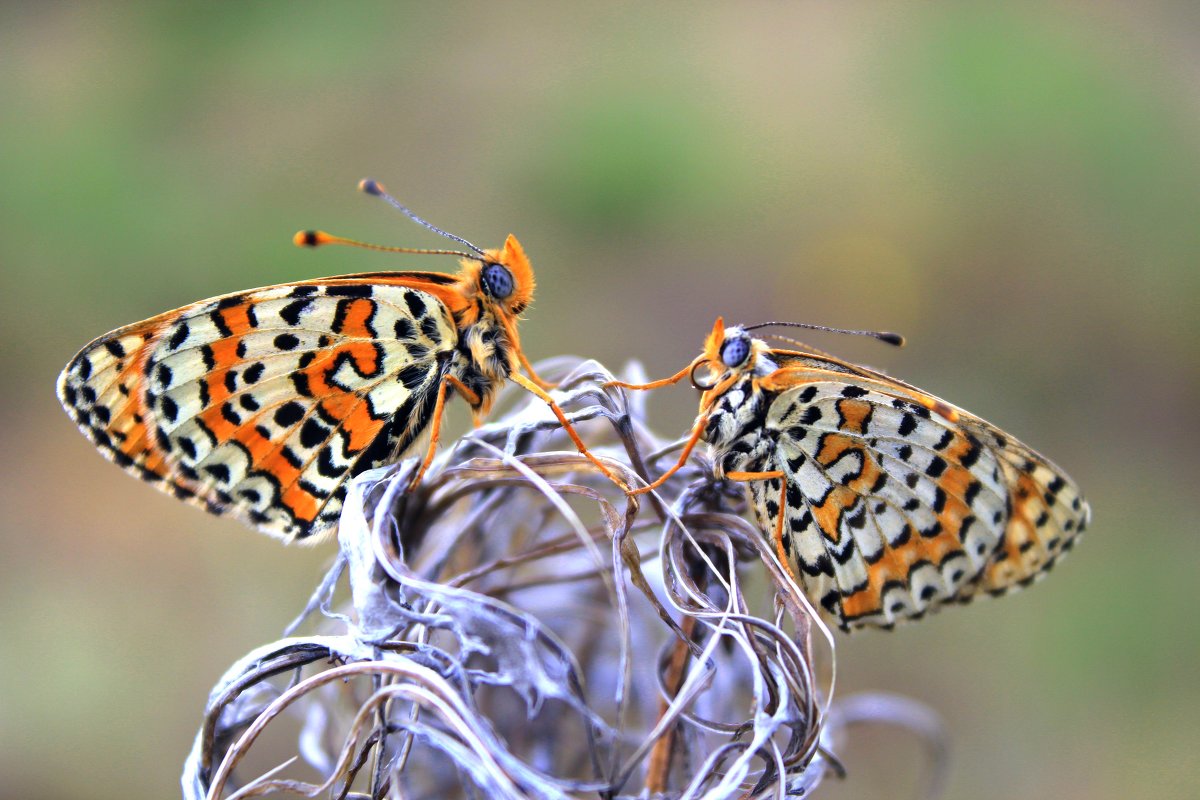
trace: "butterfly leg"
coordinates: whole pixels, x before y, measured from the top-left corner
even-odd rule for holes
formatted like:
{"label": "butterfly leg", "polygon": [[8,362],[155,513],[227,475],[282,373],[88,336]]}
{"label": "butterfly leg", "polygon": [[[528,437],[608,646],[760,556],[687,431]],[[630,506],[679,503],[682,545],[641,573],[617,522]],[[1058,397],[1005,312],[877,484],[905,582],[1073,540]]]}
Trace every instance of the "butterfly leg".
{"label": "butterfly leg", "polygon": [[689,374],[692,368],[690,364],[677,373],[669,377],[644,384],[634,384],[621,381],[609,381],[604,384],[604,388],[613,387],[619,387],[631,390],[649,390],[677,383]]}
{"label": "butterfly leg", "polygon": [[512,345],[519,362],[528,374],[528,380],[539,388],[547,391],[556,388],[557,384],[547,381],[539,376],[525,355],[521,347],[515,326],[510,318],[504,316],[500,321]]}
{"label": "butterfly leg", "polygon": [[428,448],[425,458],[417,472],[409,483],[408,491],[413,491],[419,484],[424,474],[432,462],[436,453],[440,435],[440,430],[448,388],[453,387],[467,402],[473,406],[477,405],[480,400],[478,394],[466,386],[462,382],[452,375],[445,375],[439,384],[437,396],[430,426],[430,436]]}
{"label": "butterfly leg", "polygon": [[[780,563],[788,572],[794,580],[798,579],[790,565],[790,558],[783,542],[784,525],[786,507],[781,503],[777,515],[773,537],[773,544]],[[781,480],[781,501],[786,495],[786,476],[781,470],[760,472],[741,472],[735,471],[726,473],[725,477],[730,480],[740,482],[777,479]]]}
{"label": "butterfly leg", "polygon": [[541,399],[547,404],[581,454],[594,464],[600,471],[604,475],[615,484],[624,490],[628,489],[624,481],[611,472],[599,459],[590,452],[553,398],[542,388],[532,381],[519,373],[513,372],[509,376],[513,381]]}
{"label": "butterfly leg", "polygon": [[534,369],[522,350],[518,348],[517,355],[520,362],[528,374],[530,380],[540,388],[547,390],[556,388],[558,384],[544,380],[537,373]]}
{"label": "butterfly leg", "polygon": [[634,490],[626,491],[629,496],[646,493],[658,488],[685,465],[693,450],[703,434],[709,415],[704,413],[697,418],[693,429],[676,464],[652,483]]}

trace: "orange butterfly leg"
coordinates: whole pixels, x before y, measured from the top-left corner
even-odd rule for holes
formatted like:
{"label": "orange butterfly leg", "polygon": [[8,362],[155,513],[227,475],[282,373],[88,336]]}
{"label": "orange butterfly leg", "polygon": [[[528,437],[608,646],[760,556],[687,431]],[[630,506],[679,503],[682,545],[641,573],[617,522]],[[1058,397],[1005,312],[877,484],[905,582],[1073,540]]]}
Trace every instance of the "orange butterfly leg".
{"label": "orange butterfly leg", "polygon": [[452,375],[445,375],[439,385],[430,432],[430,441],[426,456],[419,470],[410,483],[408,488],[409,492],[415,489],[434,458],[440,437],[440,428],[448,386],[452,386],[470,405],[475,406],[480,402],[479,395]]}
{"label": "orange butterfly leg", "polygon": [[547,390],[556,388],[558,384],[542,379],[536,372],[522,350],[518,349],[517,352],[518,359],[528,374],[531,381],[540,388]]}
{"label": "orange butterfly leg", "polygon": [[605,388],[614,386],[632,390],[649,390],[677,383],[689,374],[692,368],[691,363],[677,373],[669,377],[644,384],[633,384],[620,381],[609,381],[604,384]]}
{"label": "orange butterfly leg", "polygon": [[553,398],[543,389],[525,376],[514,372],[508,376],[516,383],[546,402],[563,427],[566,432],[579,451],[590,461],[608,478],[615,484],[623,489],[627,489],[626,484],[609,470],[599,459],[590,452]]}
{"label": "orange butterfly leg", "polygon": [[500,321],[512,345],[519,362],[528,374],[531,382],[541,389],[548,390],[556,388],[557,384],[545,380],[539,376],[532,366],[521,347],[513,321],[507,317],[502,317]]}
{"label": "orange butterfly leg", "polygon": [[470,406],[476,406],[482,401],[477,393],[469,388],[458,379],[452,375],[446,375],[443,380],[451,385]]}
{"label": "orange butterfly leg", "polygon": [[484,413],[479,407],[481,399],[477,393],[469,388],[458,379],[452,375],[448,375],[443,379],[448,381],[471,407],[473,427],[478,428],[483,424],[484,418]]}
{"label": "orange butterfly leg", "polygon": [[[783,544],[783,530],[785,515],[785,509],[781,502],[776,522],[773,538],[773,542],[779,561],[795,581],[797,577],[790,565],[790,558]],[[786,492],[786,477],[782,471],[753,472],[734,472],[725,473],[727,479],[740,482],[759,480],[767,480],[777,478],[784,482],[782,486],[781,497]]]}
{"label": "orange butterfly leg", "polygon": [[635,490],[627,491],[627,495],[634,495],[646,493],[658,488],[685,465],[692,451],[702,435],[709,416],[705,414],[697,418],[695,425],[677,463],[655,481],[645,486]]}
{"label": "orange butterfly leg", "polygon": [[471,395],[475,394],[457,380],[451,376],[447,375],[440,381],[430,428],[430,439],[425,459],[409,484],[407,491],[411,492],[415,490],[435,456],[440,436],[440,429],[448,385],[456,384],[455,389],[465,390]]}

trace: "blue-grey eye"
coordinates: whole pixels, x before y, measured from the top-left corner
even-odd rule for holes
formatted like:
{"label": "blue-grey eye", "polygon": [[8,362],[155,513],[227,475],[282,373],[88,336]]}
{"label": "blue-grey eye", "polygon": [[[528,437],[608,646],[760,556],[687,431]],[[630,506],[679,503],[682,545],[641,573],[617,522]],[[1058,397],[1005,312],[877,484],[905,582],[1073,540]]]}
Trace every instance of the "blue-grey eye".
{"label": "blue-grey eye", "polygon": [[498,299],[505,299],[514,292],[514,281],[511,272],[501,264],[495,263],[489,263],[483,269],[481,275],[482,286],[485,292],[492,297]]}
{"label": "blue-grey eye", "polygon": [[745,362],[750,352],[750,342],[748,338],[744,337],[730,338],[722,344],[720,351],[720,356],[723,363],[728,367],[732,368],[737,367]]}

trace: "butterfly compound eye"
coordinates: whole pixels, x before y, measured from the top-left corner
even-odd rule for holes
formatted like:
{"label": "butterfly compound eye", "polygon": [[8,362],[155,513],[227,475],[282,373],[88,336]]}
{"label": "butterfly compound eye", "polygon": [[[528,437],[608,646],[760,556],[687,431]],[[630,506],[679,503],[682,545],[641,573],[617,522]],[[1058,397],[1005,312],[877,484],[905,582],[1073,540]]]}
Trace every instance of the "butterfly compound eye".
{"label": "butterfly compound eye", "polygon": [[720,351],[720,356],[722,361],[727,367],[734,368],[743,364],[746,360],[750,352],[750,342],[748,338],[744,337],[730,338],[722,344]]}
{"label": "butterfly compound eye", "polygon": [[495,263],[489,263],[482,269],[481,278],[483,289],[488,295],[496,299],[503,300],[512,294],[514,290],[514,280],[511,272],[501,264]]}

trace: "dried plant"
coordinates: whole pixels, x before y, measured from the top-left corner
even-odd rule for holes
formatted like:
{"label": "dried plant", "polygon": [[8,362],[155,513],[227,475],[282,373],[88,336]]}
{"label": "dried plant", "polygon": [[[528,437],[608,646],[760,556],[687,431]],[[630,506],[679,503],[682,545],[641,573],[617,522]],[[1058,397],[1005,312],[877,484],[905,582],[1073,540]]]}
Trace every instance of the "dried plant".
{"label": "dried plant", "polygon": [[[808,795],[841,767],[833,755],[849,724],[874,721],[907,726],[932,744],[935,767],[943,763],[943,737],[936,716],[911,701],[880,694],[832,702],[833,639],[744,514],[743,489],[711,479],[711,466],[700,456],[653,497],[629,499],[571,447],[544,404],[534,399],[443,451],[414,494],[403,491],[415,465],[410,461],[358,477],[341,518],[338,562],[314,596],[308,612],[320,609],[320,634],[288,637],[255,649],[231,667],[214,689],[182,779],[185,798],[255,797],[274,794],[342,798],[600,797],[747,798]],[[574,363],[555,396],[610,468],[632,484],[659,473],[678,447],[647,430],[641,398],[601,386],[612,376],[596,362]],[[294,759],[254,777],[250,754],[273,721],[284,714],[300,721]],[[348,609],[333,611],[342,574],[349,586]],[[570,364],[561,359],[543,368],[561,375]],[[933,770],[928,789],[935,794],[941,769]],[[282,775],[315,770],[315,780]],[[826,654],[817,670],[813,642]]]}

